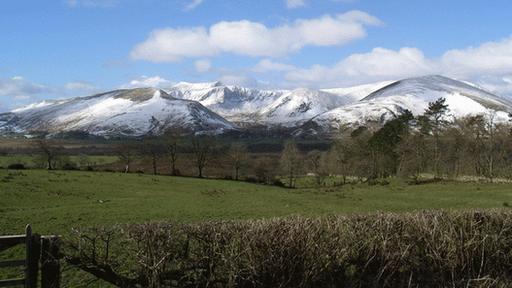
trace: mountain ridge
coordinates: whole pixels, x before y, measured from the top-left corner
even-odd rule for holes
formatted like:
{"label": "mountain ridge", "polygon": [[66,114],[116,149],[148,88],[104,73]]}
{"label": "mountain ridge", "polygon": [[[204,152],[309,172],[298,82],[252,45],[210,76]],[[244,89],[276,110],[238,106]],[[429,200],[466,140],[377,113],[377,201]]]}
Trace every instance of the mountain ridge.
{"label": "mountain ridge", "polygon": [[165,89],[147,88],[120,89],[88,96],[59,100],[48,100],[28,105],[0,115],[0,133],[23,133],[27,134],[43,131],[52,134],[73,131],[82,131],[89,134],[103,137],[159,135],[172,128],[178,128],[197,133],[210,133],[217,134],[242,128],[248,130],[252,126],[257,126],[298,128],[305,127],[318,127],[319,132],[362,125],[378,126],[395,117],[407,109],[417,115],[422,113],[430,102],[442,97],[446,99],[452,117],[458,117],[495,111],[500,119],[504,120],[512,110],[512,100],[500,97],[470,84],[438,75],[429,75],[393,81],[388,81],[350,87],[313,90],[305,88],[299,88],[291,90],[264,90],[226,85],[220,82],[193,83],[181,82]]}

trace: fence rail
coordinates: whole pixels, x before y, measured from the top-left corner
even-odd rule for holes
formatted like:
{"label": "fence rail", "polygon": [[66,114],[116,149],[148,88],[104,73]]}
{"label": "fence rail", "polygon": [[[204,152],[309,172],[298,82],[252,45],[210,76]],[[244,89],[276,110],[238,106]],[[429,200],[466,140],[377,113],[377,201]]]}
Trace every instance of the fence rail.
{"label": "fence rail", "polygon": [[27,224],[24,235],[18,235],[0,236],[0,252],[9,249],[18,245],[25,244],[25,259],[12,259],[0,261],[0,268],[24,267],[24,278],[8,279],[0,279],[0,287],[9,287],[22,286],[26,288],[34,288],[38,287],[39,266],[41,263],[41,288],[58,288],[60,284],[59,246],[57,236],[41,236],[37,234],[33,234],[31,226]]}

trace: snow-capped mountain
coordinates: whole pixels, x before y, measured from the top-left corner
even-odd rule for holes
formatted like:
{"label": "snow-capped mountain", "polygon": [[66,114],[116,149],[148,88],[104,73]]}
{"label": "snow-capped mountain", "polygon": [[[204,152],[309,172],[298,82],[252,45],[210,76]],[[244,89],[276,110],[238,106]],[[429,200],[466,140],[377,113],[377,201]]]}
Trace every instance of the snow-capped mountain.
{"label": "snow-capped mountain", "polygon": [[198,102],[229,120],[235,122],[257,121],[259,117],[259,112],[265,107],[270,105],[278,98],[282,95],[283,91],[278,90],[274,91],[258,90],[235,86],[228,86],[224,85],[220,82],[202,83],[193,83],[181,82],[174,86],[165,90],[171,95],[177,98],[190,100]]}
{"label": "snow-capped mountain", "polygon": [[371,123],[381,124],[401,113],[406,109],[411,111],[415,115],[422,114],[428,106],[428,103],[444,97],[448,105],[450,117],[459,117],[480,114],[484,114],[494,111],[498,121],[506,121],[508,117],[508,112],[512,111],[512,101],[495,95],[467,83],[436,75],[426,76],[406,79],[394,82],[371,93],[356,103],[337,108],[314,117],[311,122],[325,129],[359,125]]}
{"label": "snow-capped mountain", "polygon": [[340,106],[353,103],[391,82],[383,82],[346,88],[315,90],[301,88],[292,90],[264,90],[252,89],[236,86],[226,86],[219,82],[203,83],[190,83],[182,82],[166,90],[173,97],[190,100],[197,101],[232,122],[240,122],[272,125],[276,124],[290,126],[310,119],[315,116]]}
{"label": "snow-capped mountain", "polygon": [[27,133],[42,131],[52,133],[58,133],[76,131],[86,132],[93,135],[109,137],[116,136],[138,136],[150,134],[159,135],[167,129],[177,127],[198,132],[222,132],[236,127],[220,116],[206,108],[198,102],[174,98],[164,91],[151,88],[117,90],[101,94],[56,101],[48,101],[31,105],[0,115],[0,130]]}
{"label": "snow-capped mountain", "polygon": [[296,125],[303,121],[308,120],[317,115],[346,104],[350,103],[352,99],[342,97],[326,92],[300,88],[298,89],[287,91],[282,91],[282,95],[273,101],[270,105],[264,107],[258,112],[259,120],[264,123],[269,123],[278,124],[286,126],[291,126]]}
{"label": "snow-capped mountain", "polygon": [[340,88],[321,89],[320,91],[326,92],[328,93],[337,95],[345,98],[347,103],[354,103],[361,100],[373,92],[378,90],[393,83],[395,81],[384,81],[380,82],[355,86],[350,87]]}
{"label": "snow-capped mountain", "polygon": [[425,76],[392,82],[383,82],[352,87],[316,90],[306,89],[282,90],[262,90],[233,86],[226,86],[219,82],[203,83],[180,83],[164,90],[150,88],[122,89],[91,96],[37,103],[0,115],[0,133],[12,132],[28,134],[38,132],[56,133],[77,131],[105,137],[126,136],[158,135],[171,128],[177,127],[198,133],[208,132],[217,133],[245,127],[265,125],[269,127],[281,126],[292,127],[301,127],[298,132],[311,130],[327,132],[340,128],[364,125],[378,127],[408,109],[416,115],[422,114],[431,102],[443,97],[449,106],[451,116],[456,117],[495,112],[497,121],[508,121],[508,112],[512,112],[512,101],[492,94],[474,85],[441,76]]}

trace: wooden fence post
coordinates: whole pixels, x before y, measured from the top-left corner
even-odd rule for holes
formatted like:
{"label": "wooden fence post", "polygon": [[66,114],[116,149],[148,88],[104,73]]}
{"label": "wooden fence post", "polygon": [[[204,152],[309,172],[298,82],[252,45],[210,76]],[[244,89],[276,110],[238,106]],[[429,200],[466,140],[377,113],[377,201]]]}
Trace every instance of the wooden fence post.
{"label": "wooden fence post", "polygon": [[41,288],[60,288],[60,269],[59,256],[60,242],[58,238],[54,237],[43,237],[42,240],[41,267]]}
{"label": "wooden fence post", "polygon": [[0,236],[0,252],[15,246],[25,243],[25,259],[0,261],[0,268],[11,267],[19,267],[24,266],[24,278],[8,279],[0,279],[0,287],[18,286],[22,285],[26,288],[38,288],[39,266],[41,260],[41,288],[58,288],[60,285],[60,265],[59,261],[60,253],[60,239],[56,236],[41,236],[37,234],[33,234],[31,226],[27,224],[24,235],[16,235]]}
{"label": "wooden fence post", "polygon": [[40,250],[41,247],[40,236],[36,234],[32,235],[32,230],[30,225],[27,225],[26,230],[26,258],[25,283],[25,288],[37,288],[37,281],[39,268]]}

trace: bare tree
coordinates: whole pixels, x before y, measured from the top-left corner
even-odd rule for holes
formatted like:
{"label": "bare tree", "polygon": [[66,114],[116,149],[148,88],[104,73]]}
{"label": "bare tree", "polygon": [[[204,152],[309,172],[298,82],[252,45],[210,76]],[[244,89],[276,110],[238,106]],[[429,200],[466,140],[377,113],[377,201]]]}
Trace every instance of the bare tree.
{"label": "bare tree", "polygon": [[234,174],[234,178],[235,180],[239,180],[240,172],[241,169],[247,160],[248,158],[248,152],[246,146],[242,144],[236,143],[235,143],[231,145],[229,150],[227,154],[233,168]]}
{"label": "bare tree", "polygon": [[153,172],[153,176],[158,174],[158,161],[165,153],[165,148],[163,144],[159,141],[155,139],[145,139],[142,145],[142,150],[144,155],[150,159]]}
{"label": "bare tree", "polygon": [[316,184],[320,186],[324,181],[325,177],[329,174],[328,171],[328,153],[319,151],[317,150],[313,150],[308,153],[306,157],[306,164],[307,168],[315,175]]}
{"label": "bare tree", "polygon": [[490,182],[493,182],[495,166],[496,144],[496,129],[497,131],[496,122],[496,112],[492,111],[485,115],[485,129],[487,141],[485,157],[486,162],[487,166],[487,176]]}
{"label": "bare tree", "polygon": [[180,139],[183,132],[181,130],[177,129],[173,129],[173,130],[168,131],[165,136],[167,144],[167,151],[169,158],[171,171],[171,175],[176,176],[180,174],[178,168],[177,170],[178,152],[178,143]]}
{"label": "bare tree", "polygon": [[214,157],[215,152],[216,148],[214,139],[210,137],[206,136],[197,136],[192,138],[192,150],[193,150],[195,166],[197,167],[198,175],[199,179],[204,177],[204,169],[210,162]]}
{"label": "bare tree", "polygon": [[440,173],[439,169],[441,156],[440,153],[440,136],[442,131],[448,126],[449,122],[446,118],[447,114],[449,110],[445,98],[439,98],[438,100],[429,103],[428,109],[426,109],[424,114],[419,118],[421,125],[421,130],[426,134],[432,134],[434,139],[433,152],[433,168],[435,177],[439,177]]}
{"label": "bare tree", "polygon": [[119,159],[124,165],[124,173],[129,173],[132,162],[135,160],[136,156],[136,152],[133,146],[134,145],[124,144],[123,144],[116,147],[116,152]]}
{"label": "bare tree", "polygon": [[399,165],[397,170],[397,174],[401,176],[407,177],[412,176],[415,181],[418,181],[422,172],[423,172],[425,166],[426,156],[426,152],[425,135],[418,133],[412,133],[403,137],[396,149],[399,156]]}
{"label": "bare tree", "polygon": [[272,181],[276,182],[275,180],[276,176],[279,172],[275,164],[275,159],[271,159],[267,157],[258,157],[255,162],[254,168],[254,172],[257,179],[260,183],[270,184]]}
{"label": "bare tree", "polygon": [[46,168],[49,170],[53,170],[55,167],[55,163],[62,148],[56,145],[49,140],[45,139],[38,139],[35,143],[36,147],[42,155],[46,164]]}
{"label": "bare tree", "polygon": [[285,145],[284,149],[281,155],[281,167],[287,176],[288,180],[288,186],[291,188],[295,187],[296,182],[296,178],[299,173],[301,165],[301,156],[299,151],[296,145],[293,141],[288,141]]}
{"label": "bare tree", "polygon": [[168,150],[169,158],[171,169],[171,175],[176,176],[180,174],[176,166],[178,158],[178,145],[176,141],[172,142],[169,142],[168,147],[167,146]]}
{"label": "bare tree", "polygon": [[463,128],[463,133],[465,137],[466,147],[466,151],[465,151],[467,155],[466,160],[468,163],[472,163],[473,169],[474,169],[472,173],[476,174],[477,176],[481,176],[485,174],[485,159],[484,155],[485,151],[485,118],[481,115],[474,115],[476,116],[471,116],[464,119]]}
{"label": "bare tree", "polygon": [[341,176],[343,185],[346,183],[347,176],[351,171],[354,175],[354,170],[350,171],[352,167],[351,168],[350,161],[350,157],[355,155],[351,152],[350,145],[350,141],[344,137],[340,137],[340,138],[332,144],[326,156],[326,165],[328,165],[328,169],[329,173],[333,175],[337,175]]}

